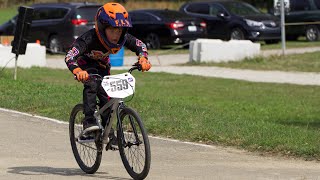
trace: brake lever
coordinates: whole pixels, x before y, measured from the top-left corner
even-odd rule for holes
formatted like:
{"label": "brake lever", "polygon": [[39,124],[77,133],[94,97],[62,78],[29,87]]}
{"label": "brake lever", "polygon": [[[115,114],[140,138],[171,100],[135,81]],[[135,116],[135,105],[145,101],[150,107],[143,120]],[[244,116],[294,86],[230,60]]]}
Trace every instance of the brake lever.
{"label": "brake lever", "polygon": [[132,66],[137,67],[135,68],[139,70],[137,71],[141,71],[142,70],[142,66],[138,63],[136,63]]}

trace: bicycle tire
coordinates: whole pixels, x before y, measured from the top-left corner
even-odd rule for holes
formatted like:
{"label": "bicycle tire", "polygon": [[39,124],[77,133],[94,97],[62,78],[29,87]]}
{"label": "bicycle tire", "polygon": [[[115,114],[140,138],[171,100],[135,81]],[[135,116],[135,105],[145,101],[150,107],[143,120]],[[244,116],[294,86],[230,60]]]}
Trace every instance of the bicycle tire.
{"label": "bicycle tire", "polygon": [[[137,112],[132,109],[133,108],[125,107],[120,111],[119,118],[121,126],[118,123],[118,128],[117,132],[119,151],[123,164],[125,168],[129,174],[133,179],[144,179],[148,174],[150,169],[151,159],[151,154],[150,145],[146,130],[140,117]],[[142,144],[134,145],[137,141],[135,141],[136,138],[133,132],[136,130],[138,132],[139,140],[143,142],[140,143]],[[139,160],[134,162],[133,158],[137,158]],[[132,120],[133,124],[129,122]],[[126,121],[130,123],[128,125]],[[130,119],[131,116],[131,120]]]}
{"label": "bicycle tire", "polygon": [[79,166],[84,172],[88,174],[92,174],[96,172],[99,168],[101,163],[102,153],[102,144],[94,142],[86,143],[81,143],[77,142],[77,138],[80,133],[81,131],[82,133],[82,121],[84,117],[83,110],[83,104],[77,104],[72,110],[70,117],[69,124],[69,131],[70,141],[73,153],[76,160]]}

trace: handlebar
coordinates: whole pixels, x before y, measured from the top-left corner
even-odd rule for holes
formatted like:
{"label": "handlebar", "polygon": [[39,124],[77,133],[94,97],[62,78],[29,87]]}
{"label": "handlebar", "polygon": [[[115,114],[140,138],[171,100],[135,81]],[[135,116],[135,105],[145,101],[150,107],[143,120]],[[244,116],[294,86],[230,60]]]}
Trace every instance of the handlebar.
{"label": "handlebar", "polygon": [[[100,74],[94,73],[90,73],[89,76],[89,80],[93,79],[94,80],[102,80],[103,78]],[[141,66],[139,65],[133,65],[133,67],[131,67],[128,71],[131,75],[132,71],[137,70],[141,71]],[[74,74],[74,79],[77,80],[77,76],[75,75]]]}

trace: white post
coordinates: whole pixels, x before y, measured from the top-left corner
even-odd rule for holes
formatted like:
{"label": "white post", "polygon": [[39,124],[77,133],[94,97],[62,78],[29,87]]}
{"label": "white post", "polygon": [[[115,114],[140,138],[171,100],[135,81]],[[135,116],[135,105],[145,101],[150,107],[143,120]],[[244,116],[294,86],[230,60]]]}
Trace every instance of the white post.
{"label": "white post", "polygon": [[17,66],[18,56],[16,53],[15,62],[15,67],[14,76],[14,80],[17,80]]}
{"label": "white post", "polygon": [[281,33],[282,49],[282,53],[283,57],[285,55],[286,45],[286,39],[285,35],[286,37],[285,30],[285,9],[284,0],[281,0]]}

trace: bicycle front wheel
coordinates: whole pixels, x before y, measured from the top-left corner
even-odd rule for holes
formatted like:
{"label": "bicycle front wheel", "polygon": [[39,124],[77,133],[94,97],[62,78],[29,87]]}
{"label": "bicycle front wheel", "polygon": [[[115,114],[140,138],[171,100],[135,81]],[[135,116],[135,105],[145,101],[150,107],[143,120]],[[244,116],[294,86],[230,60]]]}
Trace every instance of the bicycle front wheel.
{"label": "bicycle front wheel", "polygon": [[69,131],[70,141],[73,153],[76,160],[80,168],[85,172],[89,174],[92,174],[96,172],[100,166],[102,154],[102,144],[94,141],[92,142],[80,142],[78,141],[78,137],[82,131],[82,121],[84,120],[83,105],[84,104],[77,104],[73,109],[70,116],[69,125]]}
{"label": "bicycle front wheel", "polygon": [[120,116],[117,133],[119,150],[121,158],[126,170],[133,179],[144,179],[148,174],[150,169],[151,157],[151,153],[149,141],[146,130],[138,113],[128,107],[126,107],[120,111],[119,118]]}

